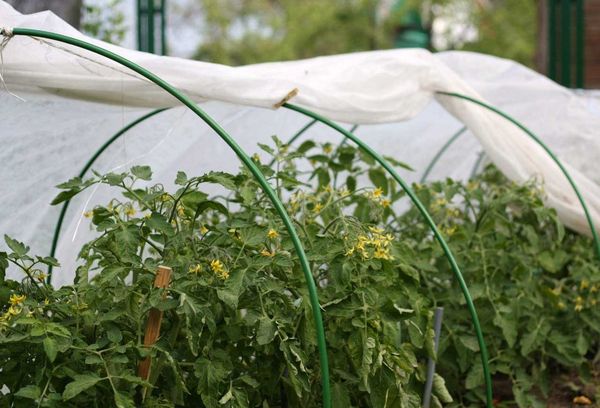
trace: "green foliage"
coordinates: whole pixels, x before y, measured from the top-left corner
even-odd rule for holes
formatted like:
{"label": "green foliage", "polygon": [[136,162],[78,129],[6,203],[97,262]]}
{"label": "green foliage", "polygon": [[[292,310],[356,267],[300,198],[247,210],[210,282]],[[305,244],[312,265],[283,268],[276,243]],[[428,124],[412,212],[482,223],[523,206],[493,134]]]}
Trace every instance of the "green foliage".
{"label": "green foliage", "polygon": [[123,12],[119,8],[122,6],[123,0],[103,0],[102,2],[94,1],[95,2],[83,1],[82,19],[81,26],[82,31],[88,35],[106,42],[114,44],[120,44],[124,40],[127,29]]}
{"label": "green foliage", "polygon": [[[54,202],[58,203],[98,183],[113,186],[121,195],[86,214],[99,235],[81,249],[75,284],[55,290],[43,283],[35,264],[49,260],[28,257],[28,247],[7,237],[11,253],[5,256],[28,275],[21,283],[10,281],[10,301],[3,307],[0,334],[0,383],[8,386],[7,402],[20,404],[29,399],[43,406],[110,406],[279,407],[320,407],[321,385],[315,330],[306,284],[290,238],[256,182],[245,169],[237,175],[213,172],[195,177],[178,172],[175,191],[167,192],[161,184],[150,184],[151,168],[142,165],[124,173],[95,174],[90,180],[74,179],[59,186],[62,190]],[[336,188],[336,179],[343,172],[357,179],[368,174],[393,194],[397,194],[380,169],[361,164],[361,156],[349,146],[333,151],[332,146],[302,145],[302,153],[290,150],[275,138],[275,147],[264,146],[276,159],[278,171],[260,165],[286,201],[286,206],[300,230],[318,287],[325,321],[336,406],[386,406],[419,407],[424,378],[424,363],[432,346],[430,301],[421,295],[411,247],[394,239],[385,226],[391,213],[381,188]],[[152,307],[164,312],[160,339],[151,349],[142,346],[147,314]],[[169,290],[152,289],[157,266],[165,264],[174,270]],[[152,356],[151,376],[146,383],[135,374],[140,360]],[[219,184],[229,195],[210,197],[201,191],[204,183]],[[315,164],[309,172],[298,169],[309,164],[305,156]]]}
{"label": "green foliage", "polygon": [[[96,174],[87,180],[73,179],[61,185],[56,204],[98,183],[112,186],[120,195],[86,214],[98,236],[82,248],[74,285],[55,289],[45,284],[43,265],[56,265],[56,259],[31,256],[26,245],[6,236],[7,252],[0,253],[1,272],[11,263],[24,271],[22,282],[0,279],[0,382],[9,389],[0,406],[77,406],[320,407],[321,385],[315,330],[306,285],[292,242],[268,200],[246,169],[236,174],[213,172],[196,177],[178,171],[173,192],[151,182],[152,172],[148,166],[138,166],[125,173]],[[396,212],[406,197],[380,167],[354,147],[304,142],[295,151],[274,137],[274,145],[259,146],[275,165],[263,165],[258,154],[253,157],[285,203],[303,242],[319,292],[327,338],[334,407],[420,407],[427,356],[433,356],[432,309],[444,305],[444,323],[434,382],[434,406],[482,406],[483,378],[477,342],[464,299],[439,245],[416,210]],[[548,394],[552,378],[564,372],[578,372],[583,380],[591,376],[598,353],[600,333],[600,275],[590,240],[563,228],[554,211],[543,206],[543,192],[533,183],[519,185],[509,182],[492,167],[467,184],[449,180],[413,187],[450,244],[471,291],[490,352],[492,373],[496,382],[509,381],[513,391],[497,398],[515,401],[520,408],[539,406]],[[152,307],[164,312],[160,340],[150,348],[142,346],[147,314]],[[159,264],[174,269],[168,290],[152,288]],[[140,360],[152,357],[151,376],[146,382],[136,375]],[[225,194],[211,196],[201,191],[204,183],[218,184]],[[407,164],[394,162],[396,166],[407,170]]]}
{"label": "green foliage", "polygon": [[[520,186],[508,181],[494,168],[488,168],[481,176],[465,185],[450,180],[417,187],[418,196],[428,205],[434,219],[441,227],[468,283],[479,315],[491,358],[491,372],[497,382],[508,381],[512,386],[512,394],[496,396],[501,399],[515,399],[519,407],[546,406],[541,402],[549,395],[552,380],[566,372],[576,372],[583,381],[589,380],[595,368],[600,336],[600,272],[590,239],[564,229],[554,210],[545,207],[542,202],[543,192],[533,183]],[[481,368],[476,355],[478,351],[470,319],[448,265],[439,248],[428,244],[429,231],[417,222],[418,216],[413,210],[402,216],[404,225],[412,225],[404,231],[403,237],[417,242],[423,261],[432,264],[432,271],[424,273],[421,280],[436,303],[445,307],[445,329],[440,348],[440,372],[462,406],[481,403],[483,396]]]}
{"label": "green foliage", "polygon": [[376,23],[376,6],[378,2],[374,0],[336,1],[306,0],[302,1],[290,0],[251,0],[242,2],[233,0],[201,0],[204,21],[203,30],[203,41],[194,58],[233,65],[239,65],[267,61],[287,60],[389,47],[392,39],[386,32],[386,27]]}
{"label": "green foliage", "polygon": [[532,0],[504,0],[492,2],[490,8],[476,9],[471,19],[478,31],[477,40],[469,42],[460,47],[463,50],[485,53],[513,60],[530,67],[534,67],[534,59],[538,29],[538,12],[539,2]]}

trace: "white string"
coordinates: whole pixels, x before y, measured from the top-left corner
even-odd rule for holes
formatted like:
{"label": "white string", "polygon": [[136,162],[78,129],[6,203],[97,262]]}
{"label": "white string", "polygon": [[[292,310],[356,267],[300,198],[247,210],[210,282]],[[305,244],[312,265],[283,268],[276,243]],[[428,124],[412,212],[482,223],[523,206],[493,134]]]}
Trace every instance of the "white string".
{"label": "white string", "polygon": [[5,48],[9,42],[14,36],[12,28],[6,27],[2,27],[4,28],[0,28],[0,33],[3,37],[0,43],[0,82],[7,93],[25,103],[25,99],[13,93],[9,90],[4,78],[4,66],[3,53]]}
{"label": "white string", "polygon": [[52,47],[90,62],[109,69],[136,79],[152,83],[148,79],[136,73],[128,72],[128,70],[120,69],[120,67],[117,67],[106,64],[79,53],[73,50],[43,39],[35,37],[29,37],[39,42],[48,46]]}

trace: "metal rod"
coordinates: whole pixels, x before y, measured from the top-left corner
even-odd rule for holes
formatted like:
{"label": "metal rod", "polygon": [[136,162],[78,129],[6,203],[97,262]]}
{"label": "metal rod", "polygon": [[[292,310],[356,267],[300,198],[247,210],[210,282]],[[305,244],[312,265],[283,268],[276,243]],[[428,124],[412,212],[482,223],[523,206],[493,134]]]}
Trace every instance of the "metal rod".
{"label": "metal rod", "polygon": [[[148,113],[130,123],[121,129],[105,142],[86,163],[78,174],[78,177],[83,178],[87,172],[104,151],[124,134],[132,128],[149,118],[150,118],[163,111],[167,108],[161,108]],[[53,257],[55,256],[62,226],[67,210],[71,200],[69,199],[63,203],[55,228],[51,247],[50,256]],[[53,269],[52,265],[48,265],[48,274],[47,281],[50,285],[51,283]]]}
{"label": "metal rod", "polygon": [[600,238],[597,233],[592,217],[585,202],[585,201],[576,184],[560,160],[546,144],[536,135],[530,130],[511,116],[496,108],[480,100],[458,93],[437,91],[438,94],[462,99],[471,102],[487,109],[497,114],[512,123],[523,131],[541,147],[542,147],[551,158],[555,162],[562,172],[571,186],[579,201],[583,210],[593,238],[596,252],[600,260]]}
{"label": "metal rod", "polygon": [[421,184],[425,182],[430,173],[441,157],[456,140],[468,129],[464,126],[456,132],[440,149],[435,155],[432,160],[427,167],[420,180]]}
{"label": "metal rod", "polygon": [[423,401],[423,408],[428,408],[430,407],[432,392],[433,380],[435,372],[435,368],[440,337],[442,321],[443,317],[443,307],[437,307],[434,312],[434,353],[436,354],[436,358],[429,357],[428,362],[426,377],[426,381],[424,394]]}
{"label": "metal rod", "polygon": [[485,152],[484,151],[480,151],[482,152],[479,152],[477,159],[473,167],[469,176],[469,180],[475,177],[479,168],[479,167],[485,156]]}
{"label": "metal rod", "polygon": [[556,0],[548,0],[549,5],[548,10],[548,22],[549,26],[548,35],[549,61],[548,76],[553,80],[557,81],[557,23]]}
{"label": "metal rod", "polygon": [[137,38],[138,50],[144,50],[143,46],[142,31],[142,0],[137,0],[137,22],[136,20],[137,26]]}
{"label": "metal rod", "polygon": [[160,12],[161,28],[161,55],[167,55],[167,51],[166,28],[166,0],[161,0]]}
{"label": "metal rod", "polygon": [[576,72],[576,88],[583,89],[585,85],[585,23],[584,0],[576,0]]}
{"label": "metal rod", "polygon": [[323,321],[316,286],[305,251],[293,224],[283,204],[259,168],[250,157],[224,129],[209,115],[202,110],[192,99],[158,76],[135,63],[121,56],[103,48],[79,39],[48,31],[23,28],[15,28],[12,34],[44,38],[73,45],[103,56],[131,69],[162,88],[181,102],[191,110],[216,132],[221,139],[231,148],[257,181],[266,195],[270,200],[289,234],[300,262],[306,282],[316,331],[319,355],[321,366],[322,399],[324,408],[331,408],[331,396],[329,376],[329,368]]}
{"label": "metal rod", "polygon": [[150,53],[155,53],[155,29],[154,31],[155,23],[155,0],[148,0],[147,19],[147,51]]}
{"label": "metal rod", "polygon": [[317,120],[339,132],[352,141],[382,166],[392,178],[394,178],[400,186],[406,193],[422,216],[440,245],[458,282],[466,302],[476,334],[480,350],[481,359],[486,390],[486,404],[487,408],[493,408],[493,398],[491,377],[489,368],[487,348],[483,336],[482,330],[472,298],[461,272],[451,251],[425,207],[406,183],[388,162],[368,145],[352,133],[346,130],[334,122],[322,116],[307,109],[286,102],[283,106]]}
{"label": "metal rod", "polygon": [[572,83],[571,78],[571,43],[572,45],[571,36],[571,0],[562,0],[561,9],[561,25],[560,29],[561,39],[560,45],[561,49],[561,81],[564,86],[571,87]]}

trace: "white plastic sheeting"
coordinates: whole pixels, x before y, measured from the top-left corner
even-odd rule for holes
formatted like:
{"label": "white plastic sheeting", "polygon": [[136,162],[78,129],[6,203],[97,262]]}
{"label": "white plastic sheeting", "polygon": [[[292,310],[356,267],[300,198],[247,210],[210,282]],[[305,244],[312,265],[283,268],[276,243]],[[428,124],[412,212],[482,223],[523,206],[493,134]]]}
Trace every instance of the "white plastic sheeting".
{"label": "white plastic sheeting", "polygon": [[[272,107],[296,88],[299,92],[291,101],[338,121],[361,124],[356,133],[379,151],[411,164],[418,171],[401,173],[409,181],[417,181],[437,150],[465,123],[469,129],[445,154],[430,176],[467,178],[481,150],[510,178],[520,183],[535,177],[543,180],[548,204],[556,208],[562,220],[575,231],[589,232],[581,206],[564,176],[543,150],[518,128],[491,112],[466,101],[435,95],[435,91],[457,92],[485,100],[513,115],[546,142],[564,160],[584,195],[596,223],[600,226],[600,178],[594,166],[600,152],[600,116],[586,99],[513,62],[478,54],[458,52],[431,54],[423,50],[396,50],[353,54],[234,68],[194,61],[149,55],[86,39],[141,64],[191,96],[250,152],[256,151],[256,142],[266,142],[273,133],[286,140],[310,120],[297,113]],[[0,231],[32,244],[34,251],[47,254],[59,209],[47,205],[56,192],[53,186],[77,174],[89,157],[115,132],[153,107],[177,106],[177,101],[152,84],[112,62],[87,51],[50,41],[16,36],[9,39],[2,53],[2,74],[9,90],[25,101],[4,92],[0,94],[0,159],[4,166],[0,178]],[[137,163],[151,164],[159,181],[169,182],[180,168],[194,175],[210,170],[235,170],[240,162],[205,124],[181,107],[160,114],[130,131],[96,161],[95,170],[123,169]],[[68,282],[72,276],[77,248],[91,237],[87,220],[82,219],[82,212],[107,199],[113,192],[101,188],[84,193],[73,202],[66,219],[57,255],[64,265],[54,283]],[[87,39],[50,12],[22,16],[0,0],[0,28],[24,27],[47,30]],[[323,126],[314,126],[305,138],[339,141],[341,137]]]}

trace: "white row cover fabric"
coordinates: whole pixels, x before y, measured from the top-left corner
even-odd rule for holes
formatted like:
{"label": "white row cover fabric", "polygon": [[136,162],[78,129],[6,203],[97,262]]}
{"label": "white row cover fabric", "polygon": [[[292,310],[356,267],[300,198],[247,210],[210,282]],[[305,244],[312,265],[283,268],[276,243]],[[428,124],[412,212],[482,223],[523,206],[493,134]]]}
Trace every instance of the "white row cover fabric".
{"label": "white row cover fabric", "polygon": [[[548,204],[556,209],[564,224],[580,232],[590,234],[582,208],[567,180],[547,154],[517,127],[497,115],[468,101],[436,95],[436,91],[456,92],[487,101],[509,113],[531,129],[561,157],[582,191],[596,224],[600,226],[600,177],[594,168],[600,152],[600,109],[585,98],[514,62],[472,53],[456,52],[432,54],[425,50],[397,50],[369,52],[233,68],[233,67],[152,55],[122,48],[85,37],[50,12],[22,15],[0,0],[0,28],[24,27],[57,32],[91,42],[125,57],[145,67],[198,101],[247,151],[255,151],[256,142],[266,142],[273,133],[285,140],[309,121],[295,112],[272,108],[295,89],[299,92],[290,101],[347,124],[362,124],[356,133],[379,151],[410,164],[418,171],[404,174],[408,181],[417,181],[437,150],[465,123],[471,131],[455,143],[431,174],[431,179],[447,177],[468,178],[481,147],[502,172],[519,183],[538,177],[544,184]],[[116,131],[151,108],[178,106],[178,102],[153,84],[103,57],[65,44],[14,35],[2,50],[2,73],[7,89],[25,100],[0,92],[0,129],[2,173],[0,177],[0,231],[32,243],[34,248],[47,254],[58,210],[47,205],[56,192],[53,186],[77,174],[89,157]],[[151,165],[161,181],[171,181],[179,168],[195,174],[210,170],[235,170],[240,163],[212,131],[182,107],[161,114],[130,132],[101,158],[93,168],[103,172],[140,163]],[[81,214],[112,194],[97,189],[77,198],[68,214],[58,254],[63,263],[88,238]],[[338,141],[340,136],[322,126],[312,128],[306,138]]]}

